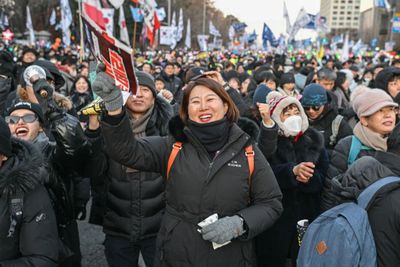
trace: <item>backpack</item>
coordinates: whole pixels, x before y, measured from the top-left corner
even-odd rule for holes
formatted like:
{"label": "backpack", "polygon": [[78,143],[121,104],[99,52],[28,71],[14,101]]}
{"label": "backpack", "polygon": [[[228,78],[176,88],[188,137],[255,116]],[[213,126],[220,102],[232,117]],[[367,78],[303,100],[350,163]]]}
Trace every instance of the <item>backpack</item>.
{"label": "backpack", "polygon": [[329,145],[334,146],[337,142],[337,138],[339,131],[340,125],[344,117],[342,115],[338,114],[332,122],[331,126],[332,132],[332,133],[329,139],[330,139]]}
{"label": "backpack", "polygon": [[383,187],[389,184],[396,183],[400,183],[400,177],[386,177],[373,183],[363,190],[357,199],[357,204],[353,202],[344,203],[333,208],[323,213],[311,223],[304,235],[297,260],[297,266],[301,267],[316,266],[351,267],[351,266],[374,267],[377,265],[376,260],[376,251],[375,244],[367,213],[369,206],[377,192]]}
{"label": "backpack", "polygon": [[[251,179],[254,169],[254,157],[255,153],[251,144],[245,148],[245,154],[247,158],[249,170],[248,185],[249,183],[249,200],[250,202],[251,183]],[[184,143],[180,142],[175,142],[172,147],[172,150],[169,157],[168,162],[166,177],[167,177],[167,182],[169,179],[169,174],[172,166],[179,152],[182,148]]]}
{"label": "backpack", "polygon": [[352,165],[357,158],[361,150],[371,150],[373,149],[369,147],[362,144],[360,140],[354,135],[353,134],[349,153],[347,163],[348,166]]}

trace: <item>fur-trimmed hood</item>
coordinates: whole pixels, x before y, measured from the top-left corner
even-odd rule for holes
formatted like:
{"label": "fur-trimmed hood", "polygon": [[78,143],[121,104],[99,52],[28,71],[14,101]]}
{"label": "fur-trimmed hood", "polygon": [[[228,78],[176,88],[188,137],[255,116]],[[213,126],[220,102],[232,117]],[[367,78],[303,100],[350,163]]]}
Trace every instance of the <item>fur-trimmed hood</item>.
{"label": "fur-trimmed hood", "polygon": [[36,188],[36,186],[45,182],[47,173],[45,169],[45,163],[39,150],[32,145],[26,142],[12,138],[12,155],[4,164],[0,169],[0,196],[12,197],[17,192],[22,192],[24,193],[29,192]]}
{"label": "fur-trimmed hood", "polygon": [[[188,140],[187,136],[186,135],[183,130],[185,127],[185,125],[179,116],[180,115],[177,115],[172,118],[169,122],[169,131],[176,141],[184,142]],[[259,128],[257,124],[253,121],[247,118],[241,117],[237,123],[237,124],[245,133],[251,137],[254,142],[257,140],[259,132]]]}
{"label": "fur-trimmed hood", "polygon": [[[73,108],[73,104],[71,100],[67,97],[59,93],[55,92],[53,94],[53,98],[56,103],[60,108],[65,109],[63,110],[67,112],[69,111]],[[17,91],[17,97],[19,97],[22,101],[26,101],[29,102],[28,96],[24,88],[20,86],[18,86]]]}

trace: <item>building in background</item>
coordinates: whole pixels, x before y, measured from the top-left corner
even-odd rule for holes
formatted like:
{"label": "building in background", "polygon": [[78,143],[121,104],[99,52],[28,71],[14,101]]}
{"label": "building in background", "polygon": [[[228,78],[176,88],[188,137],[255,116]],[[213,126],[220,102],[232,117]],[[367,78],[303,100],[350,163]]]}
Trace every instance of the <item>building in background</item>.
{"label": "building in background", "polygon": [[321,0],[320,7],[320,15],[326,17],[328,26],[331,30],[330,35],[333,36],[344,33],[349,33],[352,39],[358,38],[358,32],[360,24],[360,0]]}

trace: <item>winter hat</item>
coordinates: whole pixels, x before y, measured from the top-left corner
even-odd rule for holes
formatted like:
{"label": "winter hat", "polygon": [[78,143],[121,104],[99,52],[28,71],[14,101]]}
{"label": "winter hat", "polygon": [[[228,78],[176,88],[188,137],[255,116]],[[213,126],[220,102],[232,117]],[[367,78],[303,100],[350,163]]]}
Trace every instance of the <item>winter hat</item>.
{"label": "winter hat", "polygon": [[257,101],[259,103],[266,103],[267,99],[267,95],[271,92],[273,91],[264,84],[259,84],[257,87],[253,96],[253,105],[256,105]]}
{"label": "winter hat", "polygon": [[289,136],[285,134],[286,128],[280,118],[280,116],[284,109],[292,104],[294,104],[298,107],[302,121],[301,131],[304,133],[308,128],[309,126],[308,118],[302,106],[297,98],[289,96],[284,96],[280,93],[276,91],[272,91],[274,92],[269,93],[267,97],[267,103],[270,108],[271,118],[276,122],[283,133],[287,136]]}
{"label": "winter hat", "polygon": [[290,73],[283,73],[281,76],[280,83],[282,87],[284,84],[291,83],[295,83],[295,79],[294,74],[289,72]]}
{"label": "winter hat", "polygon": [[[369,116],[380,110],[381,108],[388,107],[398,107],[398,104],[394,102],[390,95],[382,90],[378,89],[370,89],[361,87],[357,87],[355,91],[357,93],[357,97],[355,97],[352,104],[354,110],[359,118]],[[356,91],[361,90],[361,93]]]}
{"label": "winter hat", "polygon": [[41,67],[45,70],[46,74],[46,78],[49,79],[53,80],[55,84],[55,89],[57,90],[62,87],[65,83],[65,81],[61,73],[56,66],[56,65],[51,62],[47,60],[38,60],[34,62],[34,65],[37,65]]}
{"label": "winter hat", "polygon": [[301,104],[306,107],[315,106],[320,106],[324,105],[328,102],[327,95],[327,94],[325,90],[322,86],[318,84],[312,83],[305,87],[302,95]]}
{"label": "winter hat", "polygon": [[205,68],[197,67],[192,67],[194,68],[190,68],[186,73],[184,81],[185,81],[185,84],[189,83],[192,79],[199,76],[203,74],[207,71]]}
{"label": "winter hat", "polygon": [[157,95],[157,91],[156,91],[154,78],[149,74],[145,72],[141,71],[137,71],[135,72],[139,85],[147,86],[152,92],[154,97],[158,96]]}
{"label": "winter hat", "polygon": [[1,116],[0,118],[0,154],[5,156],[10,157],[12,153],[11,140],[11,134],[8,126],[4,119]]}
{"label": "winter hat", "polygon": [[40,105],[34,103],[26,102],[19,102],[15,104],[8,110],[7,115],[8,117],[13,111],[23,109],[29,110],[33,112],[37,115],[38,118],[40,123],[44,123],[44,116],[41,108]]}

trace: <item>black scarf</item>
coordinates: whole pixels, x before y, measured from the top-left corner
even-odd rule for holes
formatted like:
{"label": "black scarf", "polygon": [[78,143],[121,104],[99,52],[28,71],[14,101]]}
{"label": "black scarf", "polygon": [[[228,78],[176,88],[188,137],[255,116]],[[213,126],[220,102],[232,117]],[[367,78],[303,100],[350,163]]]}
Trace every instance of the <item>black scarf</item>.
{"label": "black scarf", "polygon": [[230,129],[233,124],[227,121],[225,116],[223,119],[216,121],[208,123],[199,123],[189,120],[188,123],[188,127],[196,138],[200,141],[203,146],[204,146],[208,153],[213,153],[219,150],[227,143],[229,136]]}

